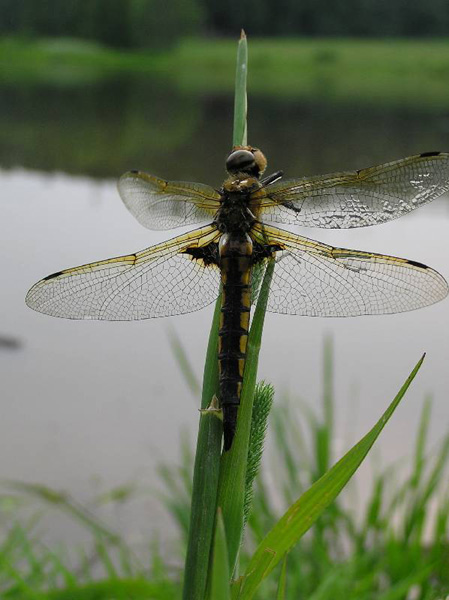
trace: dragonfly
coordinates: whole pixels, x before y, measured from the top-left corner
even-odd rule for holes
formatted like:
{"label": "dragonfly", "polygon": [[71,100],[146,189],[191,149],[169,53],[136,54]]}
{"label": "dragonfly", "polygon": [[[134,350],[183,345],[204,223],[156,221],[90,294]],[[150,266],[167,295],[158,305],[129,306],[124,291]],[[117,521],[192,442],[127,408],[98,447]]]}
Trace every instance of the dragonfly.
{"label": "dragonfly", "polygon": [[150,229],[162,230],[197,224],[198,228],[138,252],[56,272],[36,283],[26,295],[26,304],[33,309],[52,316],[72,319],[133,320],[184,314],[201,309],[221,296],[218,352],[219,370],[219,397],[223,420],[224,450],[229,450],[235,433],[246,358],[251,305],[260,293],[260,273],[273,260],[274,270],[269,287],[267,310],[278,313],[319,317],[341,317],[395,313],[421,308],[442,300],[448,293],[448,285],[442,275],[421,263],[391,256],[331,246],[278,228],[276,224],[337,229],[372,226],[396,219],[449,191],[449,153],[429,152],[361,170],[285,180],[281,171],[263,178],[268,163],[261,149],[250,146],[233,147],[226,160],[227,177],[219,190],[200,183],[167,181],[140,171],[130,171],[119,178],[118,191],[126,207],[142,225]]}

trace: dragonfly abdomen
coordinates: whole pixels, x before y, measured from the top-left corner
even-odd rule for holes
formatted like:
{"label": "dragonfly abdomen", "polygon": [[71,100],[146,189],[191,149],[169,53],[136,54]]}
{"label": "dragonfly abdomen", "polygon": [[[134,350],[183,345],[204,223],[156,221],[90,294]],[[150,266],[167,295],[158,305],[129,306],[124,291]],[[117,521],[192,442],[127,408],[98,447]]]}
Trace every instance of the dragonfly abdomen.
{"label": "dragonfly abdomen", "polygon": [[219,249],[223,292],[219,336],[219,347],[218,351],[219,365],[220,397],[221,406],[223,411],[224,449],[229,450],[235,433],[246,357],[251,299],[251,292],[250,279],[252,256],[252,241],[246,234],[236,235],[224,234],[220,242]]}

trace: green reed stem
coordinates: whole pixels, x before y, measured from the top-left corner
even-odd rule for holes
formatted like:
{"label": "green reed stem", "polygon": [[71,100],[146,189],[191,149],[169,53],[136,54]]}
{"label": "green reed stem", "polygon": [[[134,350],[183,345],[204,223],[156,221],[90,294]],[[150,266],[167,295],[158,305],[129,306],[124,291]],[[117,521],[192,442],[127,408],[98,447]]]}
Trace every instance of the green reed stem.
{"label": "green reed stem", "polygon": [[[211,553],[216,513],[222,434],[222,423],[213,412],[205,412],[201,413],[195,459],[193,481],[191,512],[184,577],[183,600],[204,600],[205,596],[211,562]],[[237,59],[233,145],[246,145],[246,109],[247,105],[246,94],[247,48],[246,37],[243,32],[238,45]],[[221,303],[220,297],[216,304],[208,345],[204,373],[201,407],[204,412],[210,405],[213,398],[218,397],[219,391],[218,368],[218,338]]]}
{"label": "green reed stem", "polygon": [[[211,412],[202,412],[200,420],[194,467],[191,510],[184,578],[183,600],[204,600],[209,569],[210,553],[213,537],[216,506],[221,448],[222,430],[222,422]],[[218,397],[219,388],[218,379],[218,337],[221,302],[219,297],[216,305],[209,338],[204,373],[201,406],[203,410],[208,408],[214,396]]]}
{"label": "green reed stem", "polygon": [[248,54],[247,39],[244,31],[242,30],[240,39],[238,45],[236,70],[235,89],[234,112],[233,142],[233,146],[247,145],[247,84]]}

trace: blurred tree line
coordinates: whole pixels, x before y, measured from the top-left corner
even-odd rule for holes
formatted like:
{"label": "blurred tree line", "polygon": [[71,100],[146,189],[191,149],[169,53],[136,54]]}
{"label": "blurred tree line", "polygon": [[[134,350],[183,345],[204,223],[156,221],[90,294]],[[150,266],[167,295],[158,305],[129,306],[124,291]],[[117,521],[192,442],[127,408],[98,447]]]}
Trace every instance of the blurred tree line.
{"label": "blurred tree line", "polygon": [[115,47],[161,47],[169,45],[182,36],[196,34],[236,35],[242,26],[252,35],[274,36],[289,35],[386,36],[424,36],[449,34],[449,0],[276,0],[181,0],[0,0],[0,34],[17,34],[27,36],[66,36],[90,39]]}

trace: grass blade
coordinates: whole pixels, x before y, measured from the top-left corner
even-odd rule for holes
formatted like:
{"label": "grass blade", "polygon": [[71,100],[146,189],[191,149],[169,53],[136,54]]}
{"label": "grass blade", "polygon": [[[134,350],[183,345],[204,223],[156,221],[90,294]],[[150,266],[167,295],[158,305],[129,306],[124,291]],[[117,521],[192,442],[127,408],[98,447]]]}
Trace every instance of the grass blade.
{"label": "grass blade", "polygon": [[225,530],[221,511],[218,509],[213,548],[213,554],[211,570],[211,583],[209,596],[210,600],[230,600],[230,575],[228,559],[228,553]]}
{"label": "grass blade", "polygon": [[201,387],[187,353],[178,335],[173,327],[170,327],[167,332],[169,341],[171,347],[172,353],[176,360],[186,383],[194,398],[198,398],[201,391]]}
{"label": "grass blade", "polygon": [[336,497],[358,468],[396,408],[416,375],[424,359],[424,355],[417,364],[393,401],[376,424],[355,446],[306,492],[289,509],[262,541],[248,564],[245,575],[239,583],[240,591],[238,596],[239,600],[247,600],[252,599],[262,581],[309,528]]}
{"label": "grass blade", "polygon": [[281,570],[276,597],[276,600],[286,600],[286,592],[287,570],[287,555],[285,555],[282,564]]}
{"label": "grass blade", "polygon": [[[184,579],[183,600],[203,600],[206,590],[215,517],[220,462],[222,431],[222,423],[211,413],[201,413],[195,460],[192,493],[192,500]],[[213,397],[218,394],[219,389],[218,380],[218,336],[221,301],[220,297],[216,305],[208,344],[204,374],[201,408],[207,409]]]}
{"label": "grass blade", "polygon": [[235,88],[234,116],[233,137],[233,146],[247,145],[247,96],[246,87],[247,79],[248,57],[247,39],[244,31],[242,30],[238,46],[236,71]]}

